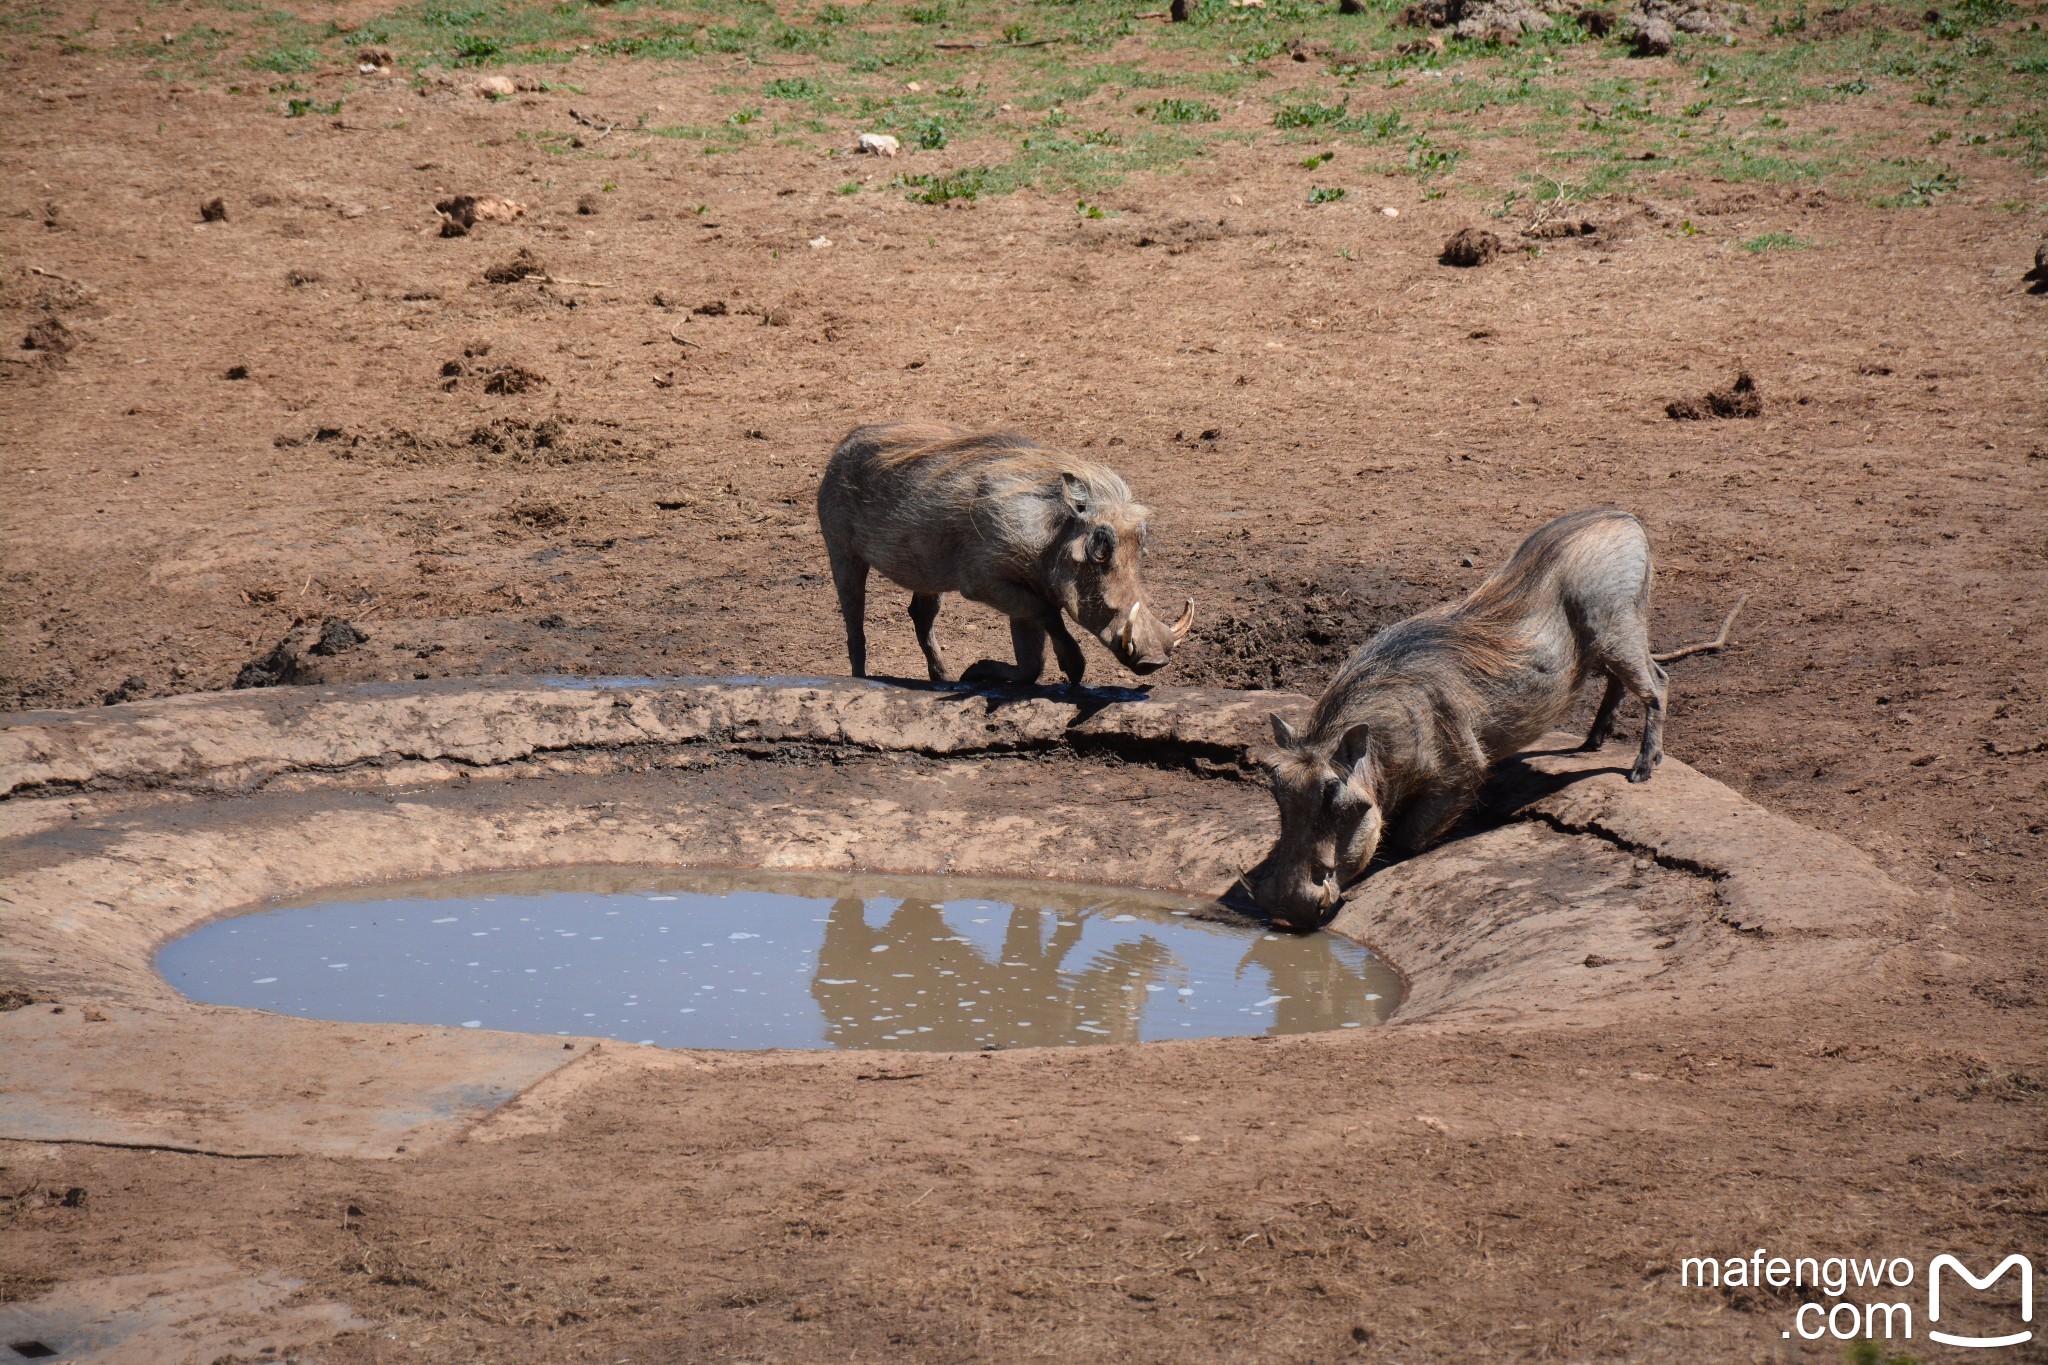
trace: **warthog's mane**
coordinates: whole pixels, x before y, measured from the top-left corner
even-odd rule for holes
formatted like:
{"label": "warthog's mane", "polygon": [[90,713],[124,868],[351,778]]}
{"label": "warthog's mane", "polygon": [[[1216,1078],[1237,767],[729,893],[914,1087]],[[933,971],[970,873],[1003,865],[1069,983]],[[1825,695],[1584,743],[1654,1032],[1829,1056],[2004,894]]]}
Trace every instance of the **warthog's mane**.
{"label": "warthog's mane", "polygon": [[936,510],[958,498],[962,482],[972,480],[977,518],[986,522],[989,536],[1007,543],[1043,545],[1064,524],[1068,479],[1080,485],[1087,516],[1128,533],[1140,528],[1149,515],[1120,476],[1107,467],[1037,443],[1029,437],[1014,433],[973,433],[877,450],[874,462],[885,467],[917,466],[920,501],[929,500]]}
{"label": "warthog's mane", "polygon": [[1453,718],[1442,714],[1444,707],[1484,709],[1484,697],[1523,670],[1532,642],[1507,622],[1459,615],[1448,606],[1403,620],[1383,630],[1348,660],[1315,706],[1310,733],[1334,743],[1344,728],[1362,721],[1374,725],[1373,711],[1392,721],[1396,712],[1411,720]]}

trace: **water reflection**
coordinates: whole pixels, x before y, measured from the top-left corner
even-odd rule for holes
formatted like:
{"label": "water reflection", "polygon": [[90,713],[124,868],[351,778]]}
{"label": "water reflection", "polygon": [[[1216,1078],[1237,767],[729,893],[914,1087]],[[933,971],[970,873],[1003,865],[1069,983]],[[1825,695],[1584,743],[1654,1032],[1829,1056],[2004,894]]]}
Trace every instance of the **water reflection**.
{"label": "water reflection", "polygon": [[[1065,905],[910,897],[896,900],[841,896],[831,905],[811,993],[824,1015],[827,1040],[838,1047],[958,1050],[1261,1032],[1276,1034],[1333,1029],[1379,1022],[1390,1012],[1399,990],[1391,972],[1359,946],[1327,936],[1268,935],[1223,924],[1129,914],[1128,895],[1100,903],[1075,898]],[[999,922],[1001,932],[976,938],[962,929]],[[1230,956],[1238,956],[1227,980],[1216,978]]]}
{"label": "water reflection", "polygon": [[158,962],[167,979],[195,999],[317,1018],[435,1024],[619,1038],[674,1047],[958,1050],[1111,1043],[1358,1027],[1382,1021],[1399,1001],[1398,978],[1362,946],[1330,934],[1274,936],[1231,918],[1208,901],[1158,893],[1054,883],[839,874],[613,867],[534,869],[351,892],[346,899],[313,897],[211,924],[165,947]]}
{"label": "water reflection", "polygon": [[[833,902],[811,994],[825,1014],[828,1040],[840,1047],[914,1046],[942,1050],[1041,1045],[1067,1041],[1138,1042],[1148,985],[1162,981],[1180,965],[1170,950],[1151,932],[1121,939],[1076,959],[1088,918],[1097,907],[1062,912],[1052,907],[1010,905],[998,951],[988,954],[947,920],[945,903],[915,895],[895,903],[881,927],[869,926],[864,900],[847,896]],[[955,913],[971,921],[974,911],[999,911],[997,902],[958,902]]]}

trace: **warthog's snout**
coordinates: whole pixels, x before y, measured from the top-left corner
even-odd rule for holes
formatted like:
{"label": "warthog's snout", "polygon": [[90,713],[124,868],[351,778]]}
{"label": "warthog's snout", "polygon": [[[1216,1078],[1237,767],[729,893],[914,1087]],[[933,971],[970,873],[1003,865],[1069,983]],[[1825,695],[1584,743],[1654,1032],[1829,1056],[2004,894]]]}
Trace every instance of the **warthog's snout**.
{"label": "warthog's snout", "polygon": [[1265,912],[1272,927],[1286,932],[1307,933],[1322,929],[1335,917],[1341,905],[1342,892],[1337,872],[1334,868],[1303,868],[1290,875],[1278,870],[1248,885],[1258,906]]}
{"label": "warthog's snout", "polygon": [[1099,638],[1133,674],[1143,676],[1164,667],[1191,630],[1194,617],[1194,603],[1190,596],[1180,617],[1170,625],[1162,622],[1142,601],[1133,601],[1128,608],[1116,614],[1098,634]]}

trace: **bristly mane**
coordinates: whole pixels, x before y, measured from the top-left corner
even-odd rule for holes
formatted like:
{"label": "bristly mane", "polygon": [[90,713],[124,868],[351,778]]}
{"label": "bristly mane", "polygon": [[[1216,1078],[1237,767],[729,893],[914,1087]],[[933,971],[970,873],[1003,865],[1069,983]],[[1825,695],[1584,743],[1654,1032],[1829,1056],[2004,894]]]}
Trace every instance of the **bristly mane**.
{"label": "bristly mane", "polygon": [[1456,615],[1454,607],[1444,607],[1398,622],[1379,633],[1345,663],[1317,703],[1310,720],[1310,733],[1322,739],[1340,714],[1357,714],[1361,702],[1379,698],[1386,706],[1410,709],[1396,694],[1414,688],[1434,695],[1428,710],[1434,711],[1446,694],[1469,692],[1475,680],[1488,682],[1508,677],[1523,665],[1527,642],[1496,623]]}
{"label": "bristly mane", "polygon": [[1046,509],[1013,506],[1016,499],[1063,501],[1062,476],[1069,476],[1085,487],[1090,516],[1125,526],[1147,519],[1148,509],[1137,503],[1123,478],[1105,466],[1042,445],[1026,435],[1014,433],[957,433],[944,428],[928,429],[935,440],[914,440],[875,451],[875,463],[888,466],[922,465],[930,487],[956,474],[974,474],[988,480],[999,503],[995,515],[1002,521],[1043,519]]}

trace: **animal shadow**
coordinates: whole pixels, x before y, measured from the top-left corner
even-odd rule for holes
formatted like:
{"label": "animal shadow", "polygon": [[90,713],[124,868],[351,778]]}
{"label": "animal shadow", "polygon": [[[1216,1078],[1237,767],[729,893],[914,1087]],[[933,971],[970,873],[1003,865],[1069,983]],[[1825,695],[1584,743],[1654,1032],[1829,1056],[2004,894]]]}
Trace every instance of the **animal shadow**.
{"label": "animal shadow", "polygon": [[[1574,747],[1523,751],[1500,761],[1488,775],[1470,809],[1436,842],[1414,853],[1397,853],[1384,844],[1363,873],[1344,887],[1346,897],[1383,868],[1502,827],[1513,822],[1517,812],[1580,781],[1603,774],[1628,775],[1629,764],[1618,764],[1547,773],[1536,768],[1529,760],[1546,757],[1578,756],[1582,751]],[[1270,915],[1251,898],[1248,884],[1265,872],[1271,861],[1271,852],[1245,871],[1217,900],[1228,909],[1270,924]]]}

